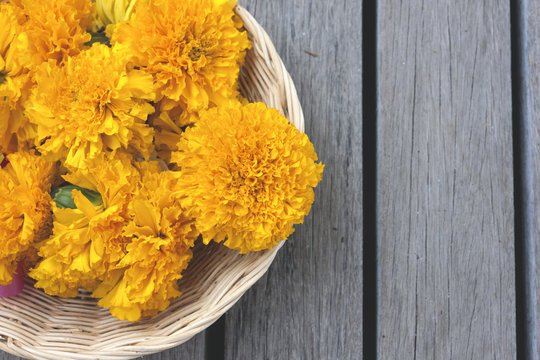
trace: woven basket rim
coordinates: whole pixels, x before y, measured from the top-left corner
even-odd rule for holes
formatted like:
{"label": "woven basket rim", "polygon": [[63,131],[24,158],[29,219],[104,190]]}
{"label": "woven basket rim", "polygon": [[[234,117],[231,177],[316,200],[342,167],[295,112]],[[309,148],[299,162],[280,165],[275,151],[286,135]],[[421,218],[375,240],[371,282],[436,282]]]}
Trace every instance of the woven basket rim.
{"label": "woven basket rim", "polygon": [[[182,344],[212,324],[238,301],[243,294],[261,277],[265,274],[285,240],[273,249],[261,252],[241,255],[218,244],[197,248],[195,257],[200,255],[200,261],[190,265],[180,283],[183,295],[171,304],[169,308],[156,316],[133,323],[112,318],[107,309],[99,308],[89,294],[81,292],[78,299],[65,299],[49,296],[34,288],[28,280],[23,291],[18,297],[0,299],[0,350],[28,359],[129,359],[162,351]],[[247,10],[238,4],[235,11],[242,21],[254,47],[249,51],[240,79],[241,92],[252,101],[261,101],[281,111],[300,131],[304,132],[304,117],[294,84],[268,35]]]}

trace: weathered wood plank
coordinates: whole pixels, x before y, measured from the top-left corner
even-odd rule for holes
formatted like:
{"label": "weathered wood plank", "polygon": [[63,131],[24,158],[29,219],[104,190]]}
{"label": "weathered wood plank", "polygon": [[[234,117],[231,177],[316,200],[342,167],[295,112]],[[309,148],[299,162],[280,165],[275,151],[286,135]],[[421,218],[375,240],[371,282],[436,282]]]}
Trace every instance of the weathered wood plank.
{"label": "weathered wood plank", "polygon": [[18,357],[2,351],[0,351],[0,360],[23,360],[23,358]]}
{"label": "weathered wood plank", "polygon": [[311,213],[280,252],[267,275],[254,286],[225,317],[225,359],[360,359],[362,350],[362,213],[361,132],[362,126],[361,99],[361,1],[347,0],[336,2],[319,0],[271,1],[240,0],[269,33],[296,85],[306,118],[306,132],[313,142],[321,160],[326,164],[324,179],[316,190],[315,203]]}
{"label": "weathered wood plank", "polygon": [[487,2],[463,0],[420,1],[381,0],[378,15],[379,40],[378,59],[379,113],[378,120],[378,186],[379,306],[378,359],[512,359],[516,357],[513,201],[510,23],[509,2],[498,0]]}
{"label": "weathered wood plank", "polygon": [[540,62],[540,45],[538,41],[540,37],[540,25],[538,21],[540,14],[540,4],[536,1],[528,1],[524,3],[529,6],[523,8],[524,12],[526,31],[524,41],[526,53],[523,54],[526,68],[525,75],[529,77],[523,79],[522,85],[528,86],[523,95],[527,96],[524,106],[529,107],[524,115],[529,119],[524,119],[526,128],[523,135],[528,137],[526,153],[530,156],[529,163],[533,167],[523,169],[526,176],[530,177],[530,186],[533,192],[527,200],[530,201],[529,216],[530,223],[525,225],[530,227],[530,232],[525,234],[530,236],[531,245],[528,250],[532,253],[523,256],[529,256],[534,263],[535,271],[531,275],[535,275],[526,294],[534,301],[531,305],[530,313],[525,315],[533,326],[530,330],[528,346],[531,346],[528,360],[535,360],[540,359],[540,321],[537,317],[540,312],[540,256],[537,252],[540,248]]}

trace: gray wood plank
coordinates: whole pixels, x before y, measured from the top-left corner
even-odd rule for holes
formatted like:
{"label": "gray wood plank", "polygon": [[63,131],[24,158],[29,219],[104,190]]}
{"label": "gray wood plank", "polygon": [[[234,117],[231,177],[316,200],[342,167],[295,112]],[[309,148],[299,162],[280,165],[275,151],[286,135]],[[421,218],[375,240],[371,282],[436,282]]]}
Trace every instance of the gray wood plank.
{"label": "gray wood plank", "polygon": [[[205,360],[205,334],[204,331],[187,342],[175,348],[151,355],[141,357],[138,359],[149,360]],[[22,360],[22,358],[0,351],[0,360]]]}
{"label": "gray wood plank", "polygon": [[18,357],[2,351],[0,351],[0,360],[23,360],[23,358]]}
{"label": "gray wood plank", "polygon": [[540,17],[540,4],[536,1],[527,1],[528,8],[523,9],[528,11],[524,14],[528,33],[525,39],[526,52],[523,54],[528,77],[523,79],[524,85],[528,85],[525,95],[529,112],[525,114],[528,118],[525,122],[526,127],[524,135],[528,137],[527,149],[529,164],[533,166],[525,170],[524,176],[530,176],[530,186],[534,192],[529,197],[530,205],[529,212],[530,222],[530,233],[526,234],[530,237],[531,245],[528,250],[532,252],[528,254],[534,263],[532,274],[536,278],[531,278],[532,282],[528,294],[534,302],[527,320],[532,322],[535,332],[530,334],[529,345],[537,347],[530,349],[529,360],[536,360],[540,358],[540,321],[537,317],[540,312],[540,256],[537,252],[540,248],[540,130],[540,45],[538,41],[540,37],[540,25],[537,21]]}
{"label": "gray wood plank", "polygon": [[381,0],[379,4],[378,99],[378,180],[379,312],[378,359],[512,359],[516,358],[513,184],[510,25],[509,1],[440,0],[436,2],[416,0],[407,1]]}
{"label": "gray wood plank", "polygon": [[360,359],[362,350],[362,241],[361,104],[361,1],[285,0],[264,1],[239,0],[269,33],[296,85],[306,118],[306,132],[310,137],[320,158],[326,165],[323,181],[316,190],[315,202],[310,214],[279,253],[267,274],[225,316],[225,359],[273,359]]}

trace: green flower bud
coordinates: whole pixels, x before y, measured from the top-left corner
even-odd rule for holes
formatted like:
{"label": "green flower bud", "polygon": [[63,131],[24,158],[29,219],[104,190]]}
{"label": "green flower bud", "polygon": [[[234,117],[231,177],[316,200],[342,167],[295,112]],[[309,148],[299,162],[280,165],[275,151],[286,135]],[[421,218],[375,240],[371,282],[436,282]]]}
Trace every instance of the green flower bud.
{"label": "green flower bud", "polygon": [[66,185],[58,187],[53,187],[51,193],[51,197],[59,208],[64,208],[77,209],[73,199],[72,194],[72,190],[77,190],[81,192],[94,206],[99,206],[103,204],[102,196],[97,192],[77,186],[69,184],[70,185]]}

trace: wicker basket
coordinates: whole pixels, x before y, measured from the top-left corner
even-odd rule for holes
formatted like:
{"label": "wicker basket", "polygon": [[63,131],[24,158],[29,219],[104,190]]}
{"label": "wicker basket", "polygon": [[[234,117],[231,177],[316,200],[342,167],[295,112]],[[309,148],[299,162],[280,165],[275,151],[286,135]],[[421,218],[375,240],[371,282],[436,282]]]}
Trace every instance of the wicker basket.
{"label": "wicker basket", "polygon": [[[236,302],[267,270],[282,243],[270,251],[241,255],[218,244],[206,246],[199,245],[195,250],[195,255],[180,284],[183,295],[157,316],[134,323],[118,320],[110,315],[108,310],[100,308],[88,293],[81,292],[79,298],[69,299],[51,297],[32,287],[31,283],[26,284],[22,294],[14,298],[0,299],[0,349],[22,357],[40,359],[125,359],[158,352],[182,344],[214,322]],[[242,93],[252,101],[261,101],[282,111],[296,127],[303,131],[304,123],[301,107],[292,81],[268,36],[262,28],[244,8],[238,6],[235,11],[242,19],[253,43],[253,48],[248,54],[240,79]]]}

